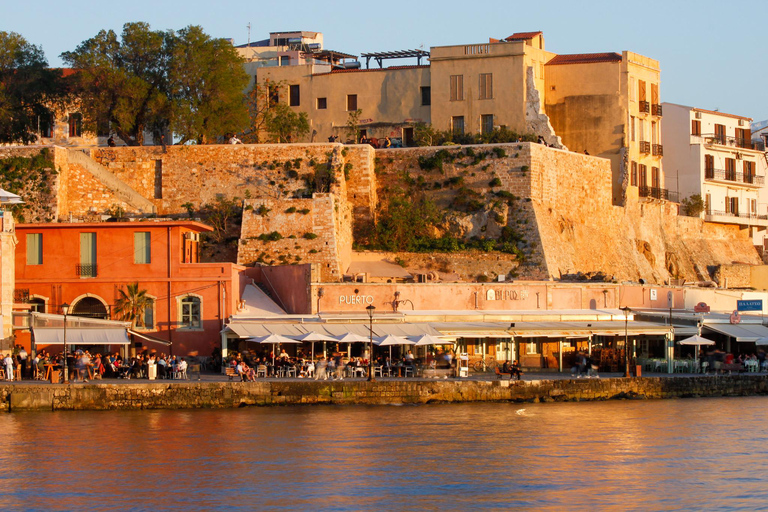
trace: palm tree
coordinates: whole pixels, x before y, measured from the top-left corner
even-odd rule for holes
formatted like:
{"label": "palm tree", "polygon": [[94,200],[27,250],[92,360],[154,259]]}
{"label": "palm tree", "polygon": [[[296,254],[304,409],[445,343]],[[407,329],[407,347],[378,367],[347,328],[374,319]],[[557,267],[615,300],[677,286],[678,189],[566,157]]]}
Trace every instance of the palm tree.
{"label": "palm tree", "polygon": [[138,326],[144,327],[144,314],[146,309],[152,307],[152,299],[146,295],[148,290],[139,290],[139,283],[135,282],[126,285],[127,291],[122,288],[118,289],[119,297],[115,304],[115,310],[122,321],[131,321],[131,326],[134,330]]}

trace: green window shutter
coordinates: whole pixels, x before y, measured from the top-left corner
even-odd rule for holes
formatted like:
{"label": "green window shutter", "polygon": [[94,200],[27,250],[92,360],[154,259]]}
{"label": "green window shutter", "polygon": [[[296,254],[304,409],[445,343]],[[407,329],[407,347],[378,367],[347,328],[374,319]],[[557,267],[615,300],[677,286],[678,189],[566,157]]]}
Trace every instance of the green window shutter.
{"label": "green window shutter", "polygon": [[42,265],[42,233],[33,233],[31,234],[27,234],[27,265]]}
{"label": "green window shutter", "polygon": [[149,232],[134,232],[134,264],[147,264],[151,263],[151,240]]}
{"label": "green window shutter", "polygon": [[96,264],[96,233],[80,233],[80,262],[84,265],[91,265]]}

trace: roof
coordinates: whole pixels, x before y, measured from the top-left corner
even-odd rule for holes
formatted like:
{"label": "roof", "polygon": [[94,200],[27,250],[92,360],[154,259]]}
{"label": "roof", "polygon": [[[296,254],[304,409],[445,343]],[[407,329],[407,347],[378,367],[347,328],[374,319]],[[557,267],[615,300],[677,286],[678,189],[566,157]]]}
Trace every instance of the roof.
{"label": "roof", "polygon": [[515,33],[505,39],[507,41],[513,41],[526,40],[531,39],[544,33],[541,31],[534,31],[532,32],[521,32]]}
{"label": "roof", "polygon": [[152,227],[162,228],[171,227],[184,227],[199,232],[208,232],[213,231],[213,228],[200,222],[192,221],[163,221],[162,220],[146,220],[130,222],[110,222],[82,223],[77,222],[69,223],[28,223],[16,224],[16,230],[70,229],[100,229],[123,228],[141,228],[146,229]]}
{"label": "roof", "polygon": [[709,110],[697,108],[692,108],[693,111],[698,112],[716,115],[726,117],[738,119],[741,119],[752,122],[752,118],[743,116],[716,111]]}
{"label": "roof", "polygon": [[755,342],[761,338],[768,338],[768,328],[761,325],[751,324],[727,324],[723,323],[717,324],[709,324],[705,323],[703,328],[717,332],[735,338],[737,342]]}
{"label": "roof", "polygon": [[[66,331],[66,340],[68,345],[126,345],[130,344],[125,328],[74,328],[68,327]],[[32,331],[35,343],[43,345],[52,344],[64,344],[64,328],[38,327],[32,326]]]}
{"label": "roof", "polygon": [[[352,333],[367,337],[371,334],[367,323],[350,324],[308,323],[282,323],[254,322],[239,322],[234,318],[225,328],[225,332],[231,332],[242,338],[278,334],[286,336],[298,336],[306,333],[313,332],[330,336],[340,336],[347,333]],[[425,334],[440,336],[441,334],[427,323],[373,323],[373,336],[380,336],[392,335],[401,336],[413,336]]]}
{"label": "roof", "polygon": [[[354,69],[356,68],[344,69],[334,69],[329,72],[335,74],[337,73],[360,72],[378,72],[382,71],[405,70],[414,69],[429,68],[431,65],[407,65],[405,66],[393,66],[382,68],[362,68]],[[317,73],[313,75],[326,75],[330,73]]]}
{"label": "roof", "polygon": [[605,53],[575,54],[570,54],[558,55],[546,63],[546,65],[578,64],[587,63],[614,62],[621,62],[623,57],[619,54],[614,52],[607,52]]}

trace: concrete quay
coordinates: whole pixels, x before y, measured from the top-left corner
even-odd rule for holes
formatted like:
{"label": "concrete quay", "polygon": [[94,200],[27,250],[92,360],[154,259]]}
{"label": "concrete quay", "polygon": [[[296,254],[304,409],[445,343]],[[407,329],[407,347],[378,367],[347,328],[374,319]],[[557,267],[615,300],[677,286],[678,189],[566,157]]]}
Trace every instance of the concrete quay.
{"label": "concrete quay", "polygon": [[624,378],[616,377],[593,379],[548,378],[520,381],[471,379],[467,380],[391,379],[368,382],[364,380],[320,381],[298,379],[284,380],[262,380],[255,382],[232,382],[217,380],[185,381],[122,381],[93,383],[51,384],[30,381],[0,384],[0,411],[11,412],[30,410],[41,411],[232,408],[251,406],[322,404],[345,405],[385,405],[480,402],[540,402],[589,401],[619,399],[664,399],[675,398],[768,395],[768,375],[741,374],[718,376],[683,376]]}

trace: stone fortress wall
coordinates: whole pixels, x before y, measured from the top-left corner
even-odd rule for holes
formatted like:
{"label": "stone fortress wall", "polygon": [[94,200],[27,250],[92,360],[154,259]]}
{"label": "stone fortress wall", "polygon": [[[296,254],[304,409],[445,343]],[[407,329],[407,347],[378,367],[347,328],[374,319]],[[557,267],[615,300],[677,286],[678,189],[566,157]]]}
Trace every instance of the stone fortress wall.
{"label": "stone fortress wall", "polygon": [[[730,263],[762,264],[745,230],[734,226],[704,223],[701,219],[677,216],[677,204],[630,201],[626,208],[611,205],[611,168],[608,160],[531,143],[378,150],[365,146],[328,144],[169,146],[166,151],[159,147],[121,148],[54,149],[55,164],[59,173],[54,192],[58,219],[112,211],[117,205],[130,214],[141,201],[153,203],[158,215],[184,214],[186,202],[196,207],[216,201],[218,196],[246,200],[237,262],[249,264],[258,261],[319,263],[323,280],[336,281],[349,265],[354,230],[375,220],[378,202],[398,187],[426,194],[439,205],[448,205],[462,194],[473,194],[487,205],[478,211],[450,211],[443,229],[462,237],[495,237],[508,225],[521,234],[524,263],[518,269],[521,278],[542,279],[601,272],[611,279],[661,283],[675,278],[690,281],[709,281],[712,269]],[[126,186],[119,194],[72,157],[70,151],[83,151]],[[327,175],[324,190],[307,198],[307,180],[318,182],[318,175]],[[421,161],[437,155],[452,155],[435,168],[424,168]],[[278,231],[282,238],[278,241],[258,240],[259,235]],[[515,195],[514,200],[496,200],[503,191]]]}

